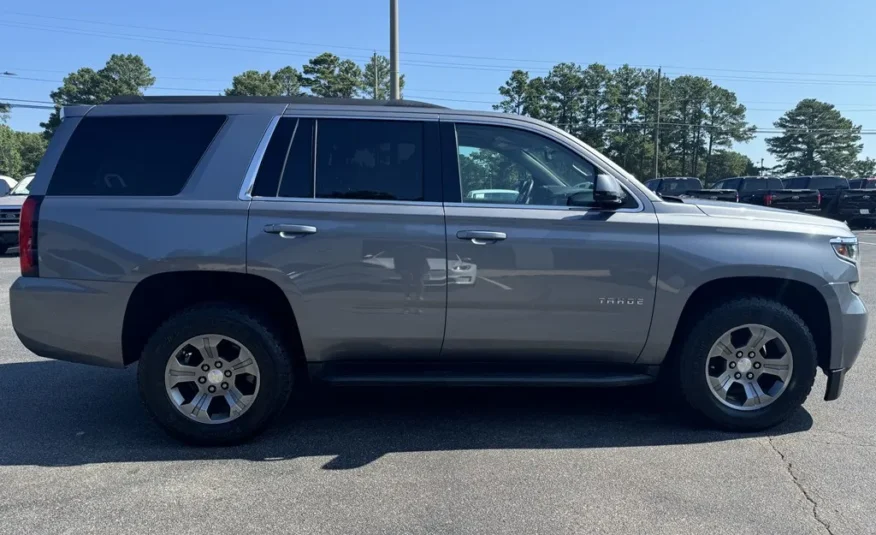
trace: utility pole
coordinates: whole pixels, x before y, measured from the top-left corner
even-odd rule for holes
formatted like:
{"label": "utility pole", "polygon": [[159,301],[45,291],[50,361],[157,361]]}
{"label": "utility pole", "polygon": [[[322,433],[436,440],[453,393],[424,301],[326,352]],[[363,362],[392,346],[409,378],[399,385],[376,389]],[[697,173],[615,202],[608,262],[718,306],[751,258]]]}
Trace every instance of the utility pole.
{"label": "utility pole", "polygon": [[374,77],[374,84],[373,97],[376,101],[379,97],[379,77],[378,73],[379,65],[377,55],[375,51],[372,57],[372,61]]}
{"label": "utility pole", "polygon": [[399,58],[398,41],[399,37],[398,26],[398,0],[390,0],[390,78],[391,100],[397,100],[400,98],[399,77]]}
{"label": "utility pole", "polygon": [[657,98],[656,121],[654,135],[655,154],[654,155],[654,178],[659,178],[659,134],[660,124],[662,77],[662,67],[658,67],[657,92]]}
{"label": "utility pole", "polygon": [[764,158],[761,158],[760,163],[760,169],[759,167],[760,175],[763,176],[764,174],[765,169],[764,164]]}

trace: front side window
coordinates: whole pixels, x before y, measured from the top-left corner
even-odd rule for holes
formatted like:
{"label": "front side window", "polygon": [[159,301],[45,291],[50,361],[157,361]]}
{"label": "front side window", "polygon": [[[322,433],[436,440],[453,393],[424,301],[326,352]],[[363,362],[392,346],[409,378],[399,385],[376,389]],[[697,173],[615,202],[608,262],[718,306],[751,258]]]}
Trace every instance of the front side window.
{"label": "front side window", "polygon": [[420,201],[424,200],[424,128],[421,122],[405,121],[327,119],[317,121],[316,176],[316,198],[345,199]]}
{"label": "front side window", "polygon": [[[507,127],[469,124],[456,124],[461,195],[464,202],[475,202],[532,205],[566,206],[570,197],[575,194],[576,204],[586,201],[589,194],[591,200],[597,170],[594,165],[565,147],[541,135]],[[632,206],[636,203],[628,197]]]}

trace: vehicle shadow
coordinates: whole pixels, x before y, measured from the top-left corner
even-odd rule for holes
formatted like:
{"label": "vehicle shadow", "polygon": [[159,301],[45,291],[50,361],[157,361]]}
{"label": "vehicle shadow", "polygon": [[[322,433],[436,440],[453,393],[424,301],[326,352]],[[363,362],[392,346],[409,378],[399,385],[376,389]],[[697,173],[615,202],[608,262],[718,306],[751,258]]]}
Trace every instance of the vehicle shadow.
{"label": "vehicle shadow", "polygon": [[[334,456],[323,466],[325,470],[359,468],[389,453],[402,452],[495,449],[531,449],[633,447],[717,442],[753,436],[693,427],[683,416],[659,403],[656,387],[612,389],[485,389],[464,388],[403,389],[367,388],[345,389],[311,388],[293,398],[290,406],[269,431],[249,443],[235,447],[207,448],[188,447],[171,439],[149,420],[137,396],[134,370],[119,371],[52,361],[0,364],[0,438],[0,465],[68,466],[94,463],[216,459],[244,459],[254,461],[270,461],[312,456]],[[785,424],[768,432],[771,436],[808,430],[813,424],[809,413],[801,409]]]}

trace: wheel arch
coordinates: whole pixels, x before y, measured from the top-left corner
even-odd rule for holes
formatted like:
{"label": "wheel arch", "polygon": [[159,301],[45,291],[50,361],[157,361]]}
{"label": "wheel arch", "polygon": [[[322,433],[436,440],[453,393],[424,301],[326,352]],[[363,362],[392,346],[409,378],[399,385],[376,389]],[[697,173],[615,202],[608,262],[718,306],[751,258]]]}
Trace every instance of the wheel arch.
{"label": "wheel arch", "polygon": [[199,304],[211,302],[224,302],[243,307],[261,314],[278,332],[296,363],[304,362],[304,353],[296,317],[289,300],[278,285],[266,278],[257,275],[233,272],[209,271],[180,271],[161,273],[149,276],[138,283],[129,297],[124,316],[122,330],[122,353],[124,365],[129,365],[138,360],[149,337],[163,321],[178,311]]}
{"label": "wheel arch", "polygon": [[806,273],[803,277],[791,277],[791,269],[783,272],[751,275],[720,276],[711,278],[691,289],[685,295],[673,294],[661,309],[659,290],[649,339],[637,363],[648,364],[659,364],[677,354],[678,347],[693,324],[708,309],[722,302],[741,297],[762,297],[774,300],[787,306],[803,319],[813,336],[818,354],[818,365],[827,371],[832,353],[832,336],[830,304],[820,289],[824,283],[818,284],[813,274]]}

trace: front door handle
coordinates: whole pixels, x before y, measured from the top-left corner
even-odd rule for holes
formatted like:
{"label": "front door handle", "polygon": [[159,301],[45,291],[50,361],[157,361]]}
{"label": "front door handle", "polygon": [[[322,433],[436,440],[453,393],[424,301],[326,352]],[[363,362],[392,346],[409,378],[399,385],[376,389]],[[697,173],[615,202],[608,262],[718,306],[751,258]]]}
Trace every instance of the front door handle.
{"label": "front door handle", "polygon": [[465,230],[457,232],[457,238],[465,240],[470,240],[473,244],[484,245],[498,241],[505,240],[507,235],[503,232],[472,230]]}
{"label": "front door handle", "polygon": [[313,226],[289,224],[269,224],[264,227],[264,232],[274,234],[278,234],[283,238],[293,238],[305,235],[314,234],[317,232],[317,228]]}

